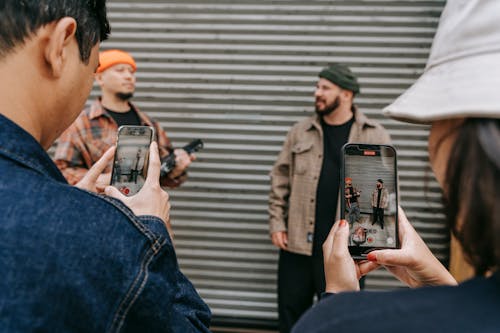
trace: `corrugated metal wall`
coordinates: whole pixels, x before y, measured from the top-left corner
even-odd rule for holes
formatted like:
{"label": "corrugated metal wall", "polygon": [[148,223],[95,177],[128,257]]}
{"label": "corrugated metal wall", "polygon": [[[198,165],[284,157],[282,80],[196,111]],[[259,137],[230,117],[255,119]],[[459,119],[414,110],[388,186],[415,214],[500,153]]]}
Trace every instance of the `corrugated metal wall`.
{"label": "corrugated metal wall", "polygon": [[[138,89],[134,99],[138,106],[160,121],[176,145],[183,145],[193,138],[202,138],[207,145],[191,168],[189,180],[178,190],[172,191],[172,218],[176,235],[176,248],[183,271],[190,277],[217,317],[274,321],[277,317],[275,293],[277,254],[268,237],[267,215],[268,173],[280,150],[287,131],[293,123],[313,112],[313,94],[317,73],[327,62],[346,62],[360,78],[362,92],[355,101],[367,115],[378,120],[388,128],[398,149],[402,204],[412,222],[440,259],[447,261],[448,237],[444,230],[439,191],[428,165],[426,147],[427,127],[399,123],[382,117],[381,109],[407,88],[422,73],[444,1],[394,0],[381,1],[263,0],[229,0],[137,1],[111,0],[109,4],[109,14],[112,25],[112,38],[103,44],[103,48],[122,48],[131,52],[138,62]],[[369,289],[385,289],[402,286],[384,272],[378,270],[366,280]]]}

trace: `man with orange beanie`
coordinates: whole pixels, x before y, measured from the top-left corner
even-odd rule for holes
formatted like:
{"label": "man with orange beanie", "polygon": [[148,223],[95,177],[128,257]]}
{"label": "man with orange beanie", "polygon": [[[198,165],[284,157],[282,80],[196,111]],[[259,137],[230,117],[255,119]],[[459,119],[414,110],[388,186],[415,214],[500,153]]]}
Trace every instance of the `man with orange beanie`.
{"label": "man with orange beanie", "polygon": [[[173,153],[176,157],[176,167],[160,180],[162,186],[175,188],[187,179],[186,169],[195,157],[186,153],[182,148],[174,150],[165,132],[158,123],[142,112],[130,102],[135,90],[135,73],[137,69],[136,62],[130,54],[121,50],[109,50],[99,53],[99,66],[96,72],[95,79],[101,88],[102,95],[80,114],[73,124],[59,138],[54,161],[70,184],[75,184],[86,174],[88,170],[104,153],[108,148],[115,144],[118,127],[124,125],[147,125],[155,128],[161,158]],[[109,184],[110,180],[111,163],[100,178],[98,190]]]}

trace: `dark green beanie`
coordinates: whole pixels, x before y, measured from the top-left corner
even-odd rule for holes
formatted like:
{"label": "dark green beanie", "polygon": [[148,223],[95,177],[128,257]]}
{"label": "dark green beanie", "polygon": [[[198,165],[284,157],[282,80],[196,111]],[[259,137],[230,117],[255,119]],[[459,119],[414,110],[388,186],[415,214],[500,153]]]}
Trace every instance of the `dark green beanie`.
{"label": "dark green beanie", "polygon": [[360,88],[356,77],[346,65],[337,63],[331,64],[325,68],[319,73],[319,77],[326,79],[344,89],[349,90],[356,94],[360,92]]}

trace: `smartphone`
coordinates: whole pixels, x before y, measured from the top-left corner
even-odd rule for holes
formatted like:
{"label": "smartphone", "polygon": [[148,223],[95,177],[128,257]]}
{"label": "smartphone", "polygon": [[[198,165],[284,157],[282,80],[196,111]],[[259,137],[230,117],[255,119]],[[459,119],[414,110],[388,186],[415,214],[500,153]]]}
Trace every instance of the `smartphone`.
{"label": "smartphone", "polygon": [[397,158],[395,148],[389,145],[381,145],[348,143],[342,147],[341,194],[341,218],[346,220],[349,224],[350,231],[349,236],[349,252],[354,259],[365,259],[368,253],[377,249],[394,249],[399,248],[398,226],[398,195]]}
{"label": "smartphone", "polygon": [[135,194],[140,191],[145,181],[147,174],[149,155],[149,148],[154,136],[154,128],[147,126],[119,126],[117,137],[117,142],[112,171],[111,185],[115,187],[126,196],[130,196]]}

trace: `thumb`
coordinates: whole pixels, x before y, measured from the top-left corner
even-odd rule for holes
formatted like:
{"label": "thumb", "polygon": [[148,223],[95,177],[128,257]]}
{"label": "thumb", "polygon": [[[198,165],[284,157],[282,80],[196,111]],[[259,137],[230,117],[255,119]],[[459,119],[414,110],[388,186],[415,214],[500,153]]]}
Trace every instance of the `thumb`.
{"label": "thumb", "polygon": [[409,260],[408,256],[404,254],[404,251],[400,250],[377,250],[369,253],[367,257],[368,260],[377,262],[379,264],[386,266],[403,266],[407,264]]}
{"label": "thumb", "polygon": [[344,253],[342,254],[348,253],[349,233],[349,224],[345,221],[347,220],[340,220],[338,224],[338,228],[335,233],[333,244],[333,249],[334,253]]}
{"label": "thumb", "polygon": [[108,186],[104,189],[104,193],[108,196],[118,199],[122,201],[127,198],[127,197],[122,194],[118,189],[112,186]]}

